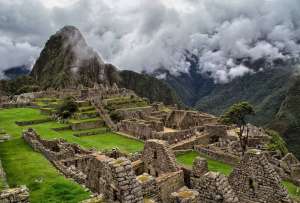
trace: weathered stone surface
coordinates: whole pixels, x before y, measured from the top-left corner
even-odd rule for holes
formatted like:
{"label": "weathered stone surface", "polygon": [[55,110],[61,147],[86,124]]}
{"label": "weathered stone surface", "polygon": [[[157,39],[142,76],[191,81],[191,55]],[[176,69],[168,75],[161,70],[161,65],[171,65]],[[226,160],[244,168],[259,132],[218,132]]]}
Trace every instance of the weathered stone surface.
{"label": "weathered stone surface", "polygon": [[195,177],[191,177],[192,184],[192,188],[198,191],[199,193],[199,202],[204,203],[218,203],[216,202],[225,203],[240,203],[240,202],[237,196],[229,184],[227,177],[219,173],[213,172],[208,172],[199,178]]}
{"label": "weathered stone surface", "polygon": [[0,196],[0,202],[3,203],[29,203],[29,191],[27,187],[26,186],[22,186],[19,188],[12,188],[1,191]]}
{"label": "weathered stone surface", "polygon": [[234,168],[233,172],[229,175],[229,182],[231,186],[235,192],[239,197],[241,201],[248,201],[259,202],[272,203],[291,202],[286,191],[281,184],[281,179],[266,157],[261,151],[257,150],[249,150],[245,155],[238,166]]}
{"label": "weathered stone surface", "polygon": [[206,159],[204,158],[198,157],[194,160],[193,165],[192,175],[195,177],[200,177],[206,173],[208,172],[208,164]]}
{"label": "weathered stone surface", "polygon": [[187,187],[183,187],[178,191],[171,194],[173,202],[174,203],[198,203],[199,201],[199,192],[198,192],[195,190],[188,189]]}
{"label": "weathered stone surface", "polygon": [[170,149],[168,144],[164,141],[160,140],[149,140],[145,142],[144,150],[142,155],[142,159],[144,163],[145,171],[150,174],[157,177],[158,176],[164,173],[175,172],[180,170],[176,162],[175,156],[171,149]]}

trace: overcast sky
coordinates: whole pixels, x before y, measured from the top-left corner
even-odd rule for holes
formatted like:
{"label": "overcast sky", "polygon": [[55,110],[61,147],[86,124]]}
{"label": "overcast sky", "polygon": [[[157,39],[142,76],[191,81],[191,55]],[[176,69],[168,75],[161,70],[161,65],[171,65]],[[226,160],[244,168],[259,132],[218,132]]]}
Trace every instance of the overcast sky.
{"label": "overcast sky", "polygon": [[80,29],[90,45],[100,54],[104,61],[112,63],[123,69],[129,69],[139,71],[143,70],[152,71],[160,67],[168,68],[174,74],[187,70],[189,64],[183,59],[187,50],[200,58],[199,72],[211,72],[216,82],[225,82],[251,71],[247,67],[235,64],[235,59],[245,57],[256,59],[264,57],[270,60],[277,58],[287,59],[298,56],[300,52],[300,0],[294,0],[144,0],[0,0],[0,70],[15,66],[34,63],[49,36],[65,25],[74,25]]}

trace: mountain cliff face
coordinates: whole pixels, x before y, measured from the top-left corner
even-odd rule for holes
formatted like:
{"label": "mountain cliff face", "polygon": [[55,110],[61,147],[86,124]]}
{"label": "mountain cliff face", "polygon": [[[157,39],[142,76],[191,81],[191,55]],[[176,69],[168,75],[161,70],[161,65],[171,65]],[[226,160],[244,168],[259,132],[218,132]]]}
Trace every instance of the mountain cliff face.
{"label": "mountain cliff face", "polygon": [[87,86],[91,86],[95,83],[102,83],[111,84],[118,81],[118,74],[116,74],[116,68],[109,64],[105,64],[96,52],[88,46],[80,31],[76,27],[70,26],[66,26],[59,31],[54,35],[50,37],[41,53],[32,70],[31,75],[37,81],[44,87],[75,87],[80,84]]}

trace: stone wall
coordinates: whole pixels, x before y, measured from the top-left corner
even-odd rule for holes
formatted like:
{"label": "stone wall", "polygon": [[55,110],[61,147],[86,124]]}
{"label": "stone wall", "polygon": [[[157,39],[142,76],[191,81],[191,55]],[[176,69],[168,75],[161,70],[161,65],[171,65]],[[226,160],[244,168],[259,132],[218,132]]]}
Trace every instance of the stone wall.
{"label": "stone wall", "polygon": [[151,106],[147,106],[145,107],[128,108],[124,109],[117,109],[116,112],[118,112],[121,117],[126,120],[135,118],[137,119],[141,119],[145,116],[150,116],[152,111],[153,111],[153,107]]}
{"label": "stone wall", "polygon": [[153,136],[154,132],[161,131],[163,131],[164,128],[162,123],[157,121],[149,121],[133,119],[129,119],[131,120],[122,120],[118,125],[118,129],[122,132],[127,133],[139,139],[144,140],[151,139]]}
{"label": "stone wall", "polygon": [[141,174],[143,175],[137,176],[137,180],[142,186],[143,196],[147,198],[155,200],[157,202],[161,201],[160,200],[159,188],[156,181],[154,177],[146,173]]}
{"label": "stone wall", "polygon": [[132,203],[141,203],[143,200],[142,188],[137,180],[130,161],[125,158],[121,158],[115,159],[109,158],[103,155],[96,155],[95,158],[90,160],[89,167],[89,171],[87,175],[87,182],[86,184],[92,191],[103,194],[106,199],[113,201],[118,201]]}
{"label": "stone wall", "polygon": [[202,145],[198,145],[194,147],[195,150],[201,154],[207,155],[207,156],[211,158],[222,162],[227,163],[234,165],[236,165],[240,160],[238,156],[233,155],[229,153],[226,153],[215,148],[211,147],[206,147]]}
{"label": "stone wall", "polygon": [[239,164],[233,171],[230,175],[228,179],[231,186],[241,201],[250,202],[280,203],[285,202],[291,202],[286,191],[281,184],[281,179],[272,166],[268,161],[265,155],[261,151],[257,150],[249,150]]}
{"label": "stone wall", "polygon": [[167,141],[170,145],[171,144],[177,143],[181,141],[189,138],[193,136],[197,131],[198,130],[194,128],[192,129],[180,130],[169,132],[157,132],[153,133],[152,138],[153,139],[158,139]]}
{"label": "stone wall", "polygon": [[177,191],[185,185],[184,180],[184,175],[182,170],[180,170],[176,172],[166,173],[160,176],[156,179],[160,192],[160,196],[163,203],[165,203],[172,202],[172,198],[171,193]]}
{"label": "stone wall", "polygon": [[199,192],[198,192],[195,190],[188,189],[187,187],[184,187],[180,189],[178,190],[180,191],[174,192],[171,194],[172,198],[172,202],[175,203],[198,203],[199,201]]}
{"label": "stone wall", "polygon": [[208,172],[199,178],[193,177],[192,178],[192,188],[198,191],[199,193],[199,202],[204,203],[240,203],[240,201],[231,187],[228,182],[227,177],[219,173],[213,172]]}
{"label": "stone wall", "polygon": [[218,121],[219,120],[215,117],[214,117],[211,115],[194,111],[174,110],[169,116],[167,119],[166,124],[166,126],[171,128],[178,129],[187,129],[192,127],[201,126],[208,124],[217,123]]}
{"label": "stone wall", "polygon": [[149,140],[145,142],[144,150],[142,156],[142,160],[144,163],[145,171],[149,174],[156,177],[164,173],[175,172],[180,170],[176,162],[176,160],[175,156],[173,152],[169,147],[169,146],[165,141],[159,140]]}
{"label": "stone wall", "polygon": [[26,186],[22,186],[19,188],[12,188],[4,190],[0,192],[0,202],[3,203],[29,203],[29,191],[27,187]]}
{"label": "stone wall", "polygon": [[64,140],[58,140],[48,141],[42,139],[31,129],[23,133],[23,138],[28,143],[36,150],[44,154],[62,173],[80,183],[85,185],[94,192],[103,194],[108,201],[117,201],[129,203],[141,203],[143,199],[142,187],[137,180],[131,162],[127,158],[123,157],[116,159],[108,157],[105,155],[86,150],[81,149],[78,145],[66,143]]}
{"label": "stone wall", "polygon": [[104,121],[102,120],[95,120],[97,121],[92,121],[77,123],[72,123],[71,126],[72,130],[76,131],[79,130],[89,129],[103,127],[104,125]]}

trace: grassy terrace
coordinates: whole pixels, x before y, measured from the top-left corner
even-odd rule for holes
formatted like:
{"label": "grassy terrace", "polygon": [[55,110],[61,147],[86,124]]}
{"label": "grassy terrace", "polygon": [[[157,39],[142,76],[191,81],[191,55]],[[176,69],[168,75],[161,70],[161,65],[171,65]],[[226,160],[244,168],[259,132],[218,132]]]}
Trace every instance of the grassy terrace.
{"label": "grassy terrace", "polygon": [[21,136],[22,130],[32,127],[46,139],[63,138],[71,142],[80,144],[83,147],[88,148],[93,147],[100,150],[109,149],[116,147],[125,152],[133,152],[141,150],[143,147],[143,143],[123,137],[123,136],[112,133],[105,133],[100,135],[83,137],[77,137],[73,136],[74,132],[70,130],[66,131],[57,132],[51,129],[65,126],[54,122],[49,122],[32,126],[21,127],[16,125],[14,121],[25,121],[46,118],[46,116],[40,114],[39,110],[27,108],[20,108],[18,109],[0,109],[0,125],[6,132],[12,136],[12,140],[0,144],[0,158],[7,175],[8,182],[11,187],[22,185],[27,185],[30,190],[30,199],[32,203],[43,202],[56,202],[75,203],[80,201],[89,197],[89,193],[84,191],[84,189],[79,185],[71,180],[67,179],[59,173],[43,155],[37,152],[34,152],[28,144],[24,142]]}
{"label": "grassy terrace", "polygon": [[[207,159],[208,164],[208,168],[210,171],[219,172],[227,176],[230,174],[233,169],[233,166],[230,165],[222,162],[211,159],[205,156],[201,155],[203,157]],[[193,162],[196,157],[200,155],[196,152],[194,151],[190,151],[176,156],[177,162],[184,166],[188,167],[188,168],[192,167]],[[298,200],[300,200],[300,188],[295,185],[292,183],[287,181],[283,181],[283,183],[284,187],[288,190],[289,194],[294,198]]]}
{"label": "grassy terrace", "polygon": [[0,110],[0,126],[8,133],[12,136],[12,140],[0,144],[0,156],[2,163],[7,175],[8,184],[12,187],[26,184],[30,190],[30,201],[34,203],[37,202],[77,202],[82,200],[88,198],[89,194],[82,189],[81,186],[59,174],[59,172],[51,165],[49,161],[44,158],[42,154],[33,151],[30,146],[25,143],[21,137],[21,131],[26,128],[15,125],[15,121],[31,120],[45,118],[41,116],[38,110],[32,109],[11,109],[7,110]]}

